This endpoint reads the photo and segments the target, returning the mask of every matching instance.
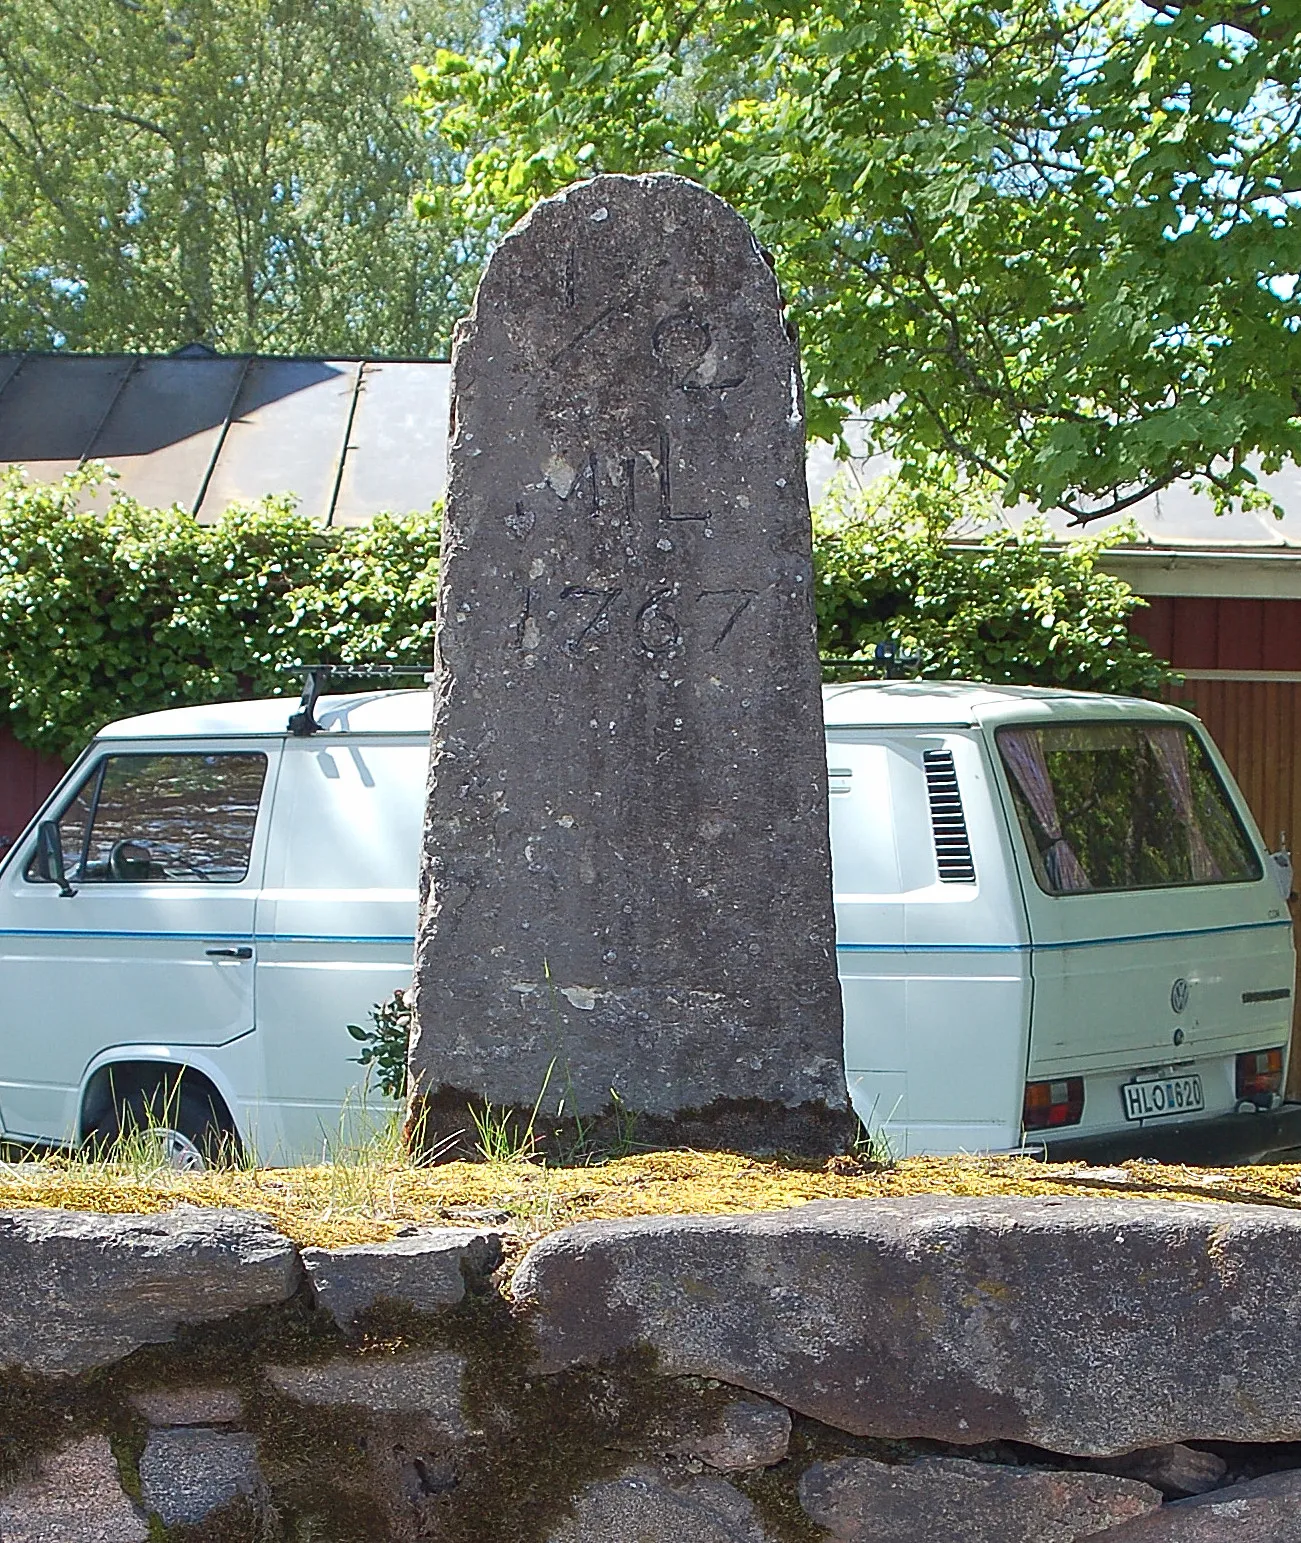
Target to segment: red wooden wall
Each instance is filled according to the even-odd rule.
[[[1161,656],[1182,670],[1301,671],[1301,599],[1251,599],[1184,596],[1155,596],[1132,619],[1132,627]]]
[[[0,849],[8,845],[22,830],[61,776],[64,769],[62,763],[52,758],[42,756],[18,743],[6,727],[0,726]]]

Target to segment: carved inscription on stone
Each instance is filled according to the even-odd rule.
[[[455,344],[451,467],[441,583],[433,758],[418,950],[418,1033],[411,1061],[435,1137],[464,1122],[467,1098],[532,1109],[545,1085],[541,1115],[588,1118],[618,1103],[697,1141],[826,1149],[842,1142],[847,1121],[829,872],[824,751],[814,625],[800,374],[771,271],[743,220],[700,187],[673,176],[599,178],[540,204],[495,253]]]

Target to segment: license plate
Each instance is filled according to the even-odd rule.
[[[1179,1114],[1204,1110],[1202,1082],[1199,1075],[1184,1075],[1127,1084],[1122,1087],[1125,1118],[1130,1121],[1154,1119]]]

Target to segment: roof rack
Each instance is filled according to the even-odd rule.
[[[875,666],[883,670],[887,680],[905,679],[920,672],[924,661],[922,652],[903,649],[897,637],[876,643],[871,657],[852,657],[821,655],[818,661],[823,668],[868,670]]]
[[[381,681],[419,676],[427,682],[432,680],[431,668],[425,664],[404,665],[389,663],[369,664],[323,664],[293,667],[294,671],[303,670],[304,684],[297,711],[290,715],[287,725],[288,732],[298,737],[306,737],[320,731],[321,727],[315,717],[315,709],[322,693],[332,677],[353,680]]]

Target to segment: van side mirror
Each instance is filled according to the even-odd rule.
[[[68,883],[64,864],[61,834],[57,821],[46,820],[39,823],[36,862],[37,871],[44,880],[58,884],[61,896],[68,897],[75,896],[76,890]]]

